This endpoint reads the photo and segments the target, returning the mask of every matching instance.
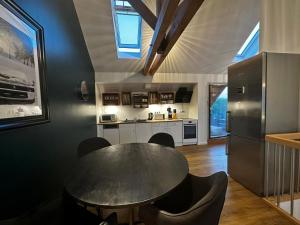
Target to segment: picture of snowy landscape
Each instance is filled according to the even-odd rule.
[[[33,48],[33,43],[31,39],[27,35],[10,24],[6,21],[0,17],[0,105],[11,104],[34,104],[36,96],[35,91],[35,66]]]
[[[0,1],[0,130],[8,129],[32,125],[49,121],[49,114],[46,94],[45,77],[44,40],[43,42],[43,28],[19,7],[11,1]]]

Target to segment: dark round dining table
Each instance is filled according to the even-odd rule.
[[[188,164],[186,158],[179,152],[172,148],[156,144],[144,143],[133,143],[129,144],[123,144],[115,145],[100,149],[90,153],[80,159],[67,178],[65,182],[65,187],[67,192],[81,203],[91,206],[96,206],[104,208],[131,208],[151,203],[156,200],[167,194],[183,181],[189,172]]]

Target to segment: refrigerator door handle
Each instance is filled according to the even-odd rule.
[[[227,133],[230,133],[231,131],[230,117],[231,113],[232,112],[228,111],[226,113],[226,129]]]

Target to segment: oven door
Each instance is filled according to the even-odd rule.
[[[183,141],[184,143],[195,144],[197,143],[197,124],[184,124],[183,127]]]

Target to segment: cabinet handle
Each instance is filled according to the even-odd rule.
[[[231,131],[231,127],[230,120],[231,116],[230,118],[231,114],[231,113],[232,112],[228,111],[226,113],[226,129],[227,133],[230,133]]]

